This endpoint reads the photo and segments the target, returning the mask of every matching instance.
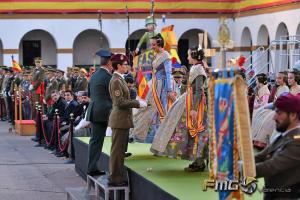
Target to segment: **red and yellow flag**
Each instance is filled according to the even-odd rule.
[[[143,70],[139,70],[137,76],[138,92],[138,96],[143,99],[145,99],[148,93],[149,89],[148,82],[142,71]]]
[[[22,72],[22,68],[20,66],[14,59],[13,54],[12,57],[12,67],[13,71],[20,72]]]

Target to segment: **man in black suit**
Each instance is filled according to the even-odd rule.
[[[65,92],[65,99],[67,103],[67,107],[65,108],[63,117],[60,120],[62,126],[68,124],[69,124],[69,120],[71,112],[72,113],[74,113],[76,106],[77,108],[78,103],[75,99],[74,101],[74,95],[72,91],[68,90],[66,91]]]
[[[110,97],[109,90],[109,83],[112,76],[111,74],[112,70],[111,59],[112,54],[110,51],[102,49],[95,54],[101,57],[100,67],[92,76],[89,83],[88,88],[88,94],[90,98],[90,102],[89,106],[87,110],[87,121],[91,121],[92,125],[91,137],[89,143],[89,157],[87,173],[90,175],[102,175],[106,173],[101,171],[97,167],[97,163],[100,157],[101,153],[109,117],[110,111],[112,107],[112,101]]]
[[[35,145],[39,147],[42,139],[47,139],[47,141],[50,141],[51,139],[53,126],[53,122],[55,114],[55,110],[57,109],[61,112],[59,112],[59,117],[62,118],[64,114],[64,111],[67,105],[67,103],[64,98],[60,97],[59,93],[57,90],[53,90],[51,94],[52,101],[54,102],[47,114],[42,116],[43,121],[45,129],[46,134],[45,132],[47,138],[43,138],[43,137],[42,133],[38,132],[36,138],[40,139],[39,140],[39,145]],[[57,140],[55,139],[53,146],[49,146],[48,148],[54,150],[54,148],[57,148]]]

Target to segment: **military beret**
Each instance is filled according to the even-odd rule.
[[[122,62],[127,61],[128,63],[128,57],[126,55],[122,54],[116,54],[112,56],[111,59],[113,61]]]
[[[274,103],[275,108],[277,108],[279,110],[286,112],[300,113],[300,94],[296,95],[294,95],[290,93],[283,93],[282,95],[278,97]]]
[[[278,97],[274,103],[268,104],[268,105],[264,107],[268,109],[273,109],[277,108],[279,110],[286,112],[296,113],[300,113],[300,94],[294,95],[288,92],[285,92]]]
[[[97,56],[110,58],[113,54],[108,50],[104,49],[101,49],[95,53]]]
[[[49,67],[47,69],[48,72],[56,72],[56,69]]]

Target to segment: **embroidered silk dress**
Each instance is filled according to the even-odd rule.
[[[167,114],[168,106],[168,97],[167,99],[168,92],[173,92],[172,83],[172,77],[171,72],[172,68],[170,56],[167,51],[164,51],[155,55],[153,62],[153,71],[154,75],[152,79],[149,83],[150,90],[146,99],[150,102],[151,106],[143,109],[139,109],[134,116],[134,128],[132,132],[133,137],[138,141],[149,143],[152,143],[154,137],[157,129],[163,119],[163,115]]]
[[[187,104],[187,92],[184,92],[173,105],[167,114],[164,120],[158,130],[155,136],[152,144],[151,151],[155,154],[163,154],[173,158],[193,160],[198,157],[200,157],[203,152],[204,145],[207,141],[207,136],[206,131],[197,132],[198,139],[196,141],[195,137],[191,137],[186,121],[187,121],[186,112]],[[189,82],[193,90],[192,101],[193,101],[191,110],[198,110],[199,103],[203,97],[204,82],[206,78],[206,74],[204,70],[202,65],[198,64],[193,66],[190,71]],[[207,117],[204,117],[204,127],[206,123],[205,118]]]

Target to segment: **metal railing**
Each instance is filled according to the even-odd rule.
[[[270,71],[270,68],[275,73],[275,69],[272,57],[272,54],[273,50],[278,51],[279,51],[279,54],[275,53],[275,57],[279,55],[279,65],[276,66],[282,66],[283,64],[284,59],[286,59],[287,63],[287,67],[289,68],[293,66],[297,60],[300,60],[300,35],[296,35],[294,36],[281,36],[279,40],[274,40],[270,42],[269,46],[265,49],[263,46],[259,47],[255,50],[255,54],[250,55],[246,60],[248,60],[252,58],[255,58],[251,64],[247,67],[246,68],[246,75],[248,76],[250,72],[253,68],[255,73],[253,77],[249,80],[248,79],[248,84],[253,84],[255,80],[255,76],[260,73],[264,71],[269,67],[268,71]],[[266,56],[270,56],[271,58],[261,66],[256,67],[258,63],[262,61]],[[257,54],[260,53],[259,55]]]

